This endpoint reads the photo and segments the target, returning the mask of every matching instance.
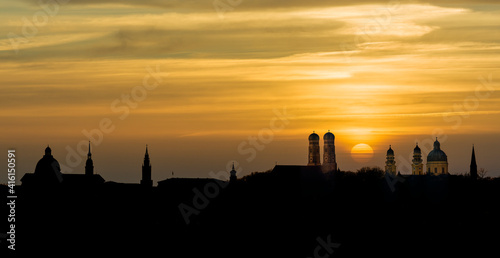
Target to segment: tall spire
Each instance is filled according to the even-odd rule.
[[[474,145],[473,144],[472,152],[470,168],[470,175],[473,180],[476,180],[478,176],[477,167],[477,165],[475,155]]]
[[[144,165],[146,166],[150,166],[150,161],[148,151],[148,145],[146,145],[146,148],[144,160]]]
[[[93,172],[94,167],[93,165],[93,161],[91,157],[91,145],[89,140],[89,144],[88,157],[86,162],[85,171],[85,175],[90,176],[92,176],[94,171]]]
[[[145,153],[144,160],[142,168],[142,174],[141,185],[145,187],[146,188],[151,188],[153,183],[151,177],[151,166],[148,151],[148,145],[146,145],[146,149]]]
[[[237,170],[236,172],[234,165],[234,161],[232,165],[232,170],[230,172],[230,182],[236,182],[237,180],[237,175],[236,177]]]

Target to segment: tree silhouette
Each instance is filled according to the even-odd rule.
[[[485,178],[487,173],[489,172],[484,168],[480,168],[478,171],[478,176],[481,178]]]

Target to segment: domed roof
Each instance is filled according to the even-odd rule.
[[[316,134],[313,130],[313,132],[309,137],[309,141],[319,141],[320,138],[318,134]]]
[[[421,149],[419,147],[417,142],[416,148],[415,146],[414,151],[414,153],[421,153]]]
[[[323,139],[324,137],[324,140],[334,140],[335,138],[334,134],[329,131],[324,135]]]
[[[58,179],[61,173],[60,165],[57,160],[52,157],[50,147],[45,148],[45,155],[38,162],[35,168],[34,174],[38,177],[45,180],[51,181],[60,180]]]
[[[447,156],[440,148],[440,144],[437,139],[436,140],[434,143],[434,149],[428,154],[427,158],[427,162],[432,161],[447,161]]]
[[[390,147],[387,152],[387,155],[391,155],[394,156],[394,151],[392,149],[391,144]]]

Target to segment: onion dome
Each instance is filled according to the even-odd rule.
[[[421,154],[421,150],[418,145],[418,144],[417,142],[415,149],[414,147],[414,151],[415,155],[416,153]]]
[[[391,156],[390,155],[394,156],[394,151],[392,149],[391,144],[390,147],[387,152],[387,156]]]
[[[324,137],[324,140],[334,140],[335,138],[334,134],[329,131],[324,135],[323,139]]]
[[[313,130],[313,132],[309,137],[309,141],[319,141],[320,138],[318,134],[316,134]]]

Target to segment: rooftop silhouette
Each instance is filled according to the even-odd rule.
[[[324,169],[324,165],[278,165],[266,172],[257,172],[238,179],[233,165],[226,178],[170,178],[160,181],[153,187],[151,178],[152,168],[149,150],[146,146],[142,170],[142,181],[135,184],[104,181],[101,176],[93,172],[94,167],[90,145],[84,174],[62,174],[49,146],[31,174],[26,174],[17,188],[20,205],[18,209],[18,253],[22,255],[45,254],[56,255],[106,253],[114,255],[139,254],[143,256],[157,255],[195,257],[202,256],[237,257],[308,257],[317,248],[319,239],[326,239],[336,245],[335,257],[374,255],[397,257],[406,252],[423,255],[430,252],[446,256],[466,253],[479,255],[497,251],[496,239],[492,233],[500,229],[498,201],[500,197],[500,179],[481,179],[460,175],[391,175],[377,167],[364,167],[355,172]],[[470,172],[477,166],[473,147]],[[464,247],[459,242],[468,238],[468,245]],[[329,141],[334,139],[327,133],[325,138]],[[332,156],[329,145],[325,152]],[[395,155],[391,147],[387,155]]]

